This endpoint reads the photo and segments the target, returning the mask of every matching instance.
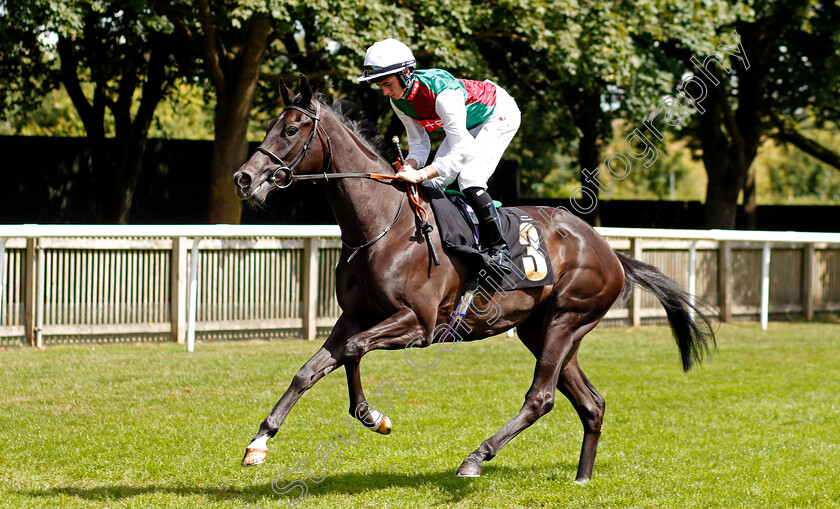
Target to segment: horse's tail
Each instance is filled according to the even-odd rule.
[[[701,363],[704,355],[709,352],[709,342],[715,345],[715,335],[709,319],[691,300],[689,294],[676,283],[654,267],[616,252],[625,273],[625,288],[623,293],[628,293],[634,283],[654,294],[664,306],[679,349],[684,370],[689,371],[695,362]]]

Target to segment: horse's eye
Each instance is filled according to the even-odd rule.
[[[299,129],[297,127],[293,126],[289,126],[286,130],[286,134],[290,136],[295,134],[297,133]]]

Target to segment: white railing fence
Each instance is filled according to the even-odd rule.
[[[121,226],[20,225],[0,227],[0,345],[27,344],[37,346],[60,343],[131,341],[143,340],[184,342],[191,350],[195,339],[302,337],[310,340],[327,332],[341,312],[335,298],[333,270],[341,253],[340,232],[337,226],[231,226],[227,225]],[[817,313],[840,311],[840,234],[598,228],[615,249],[653,265],[685,287],[693,295],[717,307],[723,321],[758,318],[766,329],[770,315],[795,314],[810,319]],[[634,325],[665,320],[665,312],[654,297],[637,289],[628,303],[611,309],[604,322],[614,325]]]

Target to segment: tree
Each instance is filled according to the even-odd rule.
[[[720,23],[717,32],[731,36],[730,44],[740,43],[745,58],[720,58],[717,62],[699,63],[692,53],[672,39],[657,50],[678,62],[678,75],[690,70],[695,85],[688,95],[698,97],[697,106],[704,113],[693,116],[692,135],[702,150],[704,163],[709,179],[707,190],[704,225],[709,228],[735,228],[739,194],[743,196],[745,228],[754,228],[756,205],[755,180],[752,164],[763,140],[770,135],[789,142],[826,161],[837,160],[830,150],[809,139],[797,130],[797,121],[807,119],[821,122],[838,119],[837,94],[840,82],[840,17],[837,4],[832,1],[777,1],[744,4],[754,9],[754,14],[740,17],[732,23]],[[708,91],[702,100],[702,87],[697,80],[703,81]]]
[[[37,104],[38,95],[63,84],[80,117],[90,146],[96,184],[102,195],[102,221],[127,224],[134,191],[141,169],[150,125],[156,108],[177,76],[177,67],[172,57],[173,41],[169,24],[153,14],[144,1],[90,2],[76,1],[62,4],[40,1],[26,2],[8,2],[2,43],[9,51],[1,63],[6,72],[17,67],[20,72],[9,77],[18,93],[4,97],[4,103],[14,102],[25,111]]]
[[[247,157],[246,133],[254,102],[270,114],[276,111],[278,102],[277,87],[280,78],[296,79],[296,73],[306,73],[315,86],[374,105],[374,90],[349,80],[356,74],[366,46],[378,37],[383,38],[400,31],[405,35],[411,33],[412,12],[406,8],[377,0],[363,3],[348,0],[302,3],[273,0],[266,2],[249,1],[243,2],[197,0],[194,5],[186,2],[155,2],[157,11],[166,15],[172,22],[185,45],[203,62],[204,72],[217,98],[213,163],[210,175],[209,222],[238,223],[241,212],[241,206],[230,177]],[[384,109],[373,108],[374,119]]]
[[[802,9],[798,20],[793,20],[786,30],[786,37],[771,56],[774,79],[769,82],[778,86],[771,88],[772,103],[769,108],[769,119],[776,131],[773,135],[777,140],[790,144],[814,158],[840,170],[840,153],[804,133],[810,127],[834,127],[840,119],[840,102],[837,97],[840,90],[840,6],[836,2],[825,0]]]
[[[623,173],[614,173],[601,154],[610,139],[612,120],[621,119],[640,127],[640,121],[655,109],[661,96],[673,90],[673,76],[656,54],[644,49],[647,41],[657,44],[669,38],[676,38],[683,47],[698,51],[712,47],[715,23],[735,19],[736,11],[726,1],[688,2],[641,0],[636,2],[598,3],[518,2],[508,8],[496,7],[486,23],[471,33],[483,35],[476,41],[487,62],[495,62],[495,71],[504,74],[523,103],[528,121],[522,128],[529,153],[552,154],[559,150],[576,151],[581,186],[572,195],[575,211],[593,223],[598,224],[598,196],[611,190],[604,184],[606,172],[619,180],[642,162],[630,161]],[[516,16],[515,8],[530,7],[535,16]],[[547,168],[547,159],[537,159],[532,162]],[[532,172],[540,175],[540,167]]]
[[[285,11],[262,2],[218,2],[211,5],[209,0],[197,0],[194,4],[183,2],[154,2],[156,11],[166,16],[174,26],[181,44],[192,52],[193,57],[200,60],[206,78],[212,85],[216,97],[214,142],[212,164],[209,172],[210,188],[208,199],[208,223],[239,223],[241,214],[241,202],[235,194],[230,178],[235,170],[247,158],[247,140],[246,135],[254,94],[265,52],[273,26],[272,15],[284,15]]]

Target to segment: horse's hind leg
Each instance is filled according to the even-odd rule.
[[[577,313],[564,313],[548,319],[541,335],[543,341],[536,343],[531,342],[525,343],[537,358],[533,382],[525,398],[525,402],[518,414],[494,435],[482,443],[480,447],[466,458],[455,474],[464,477],[476,477],[480,475],[483,461],[491,460],[505,444],[553,408],[555,390],[562,370],[567,361],[573,356],[581,338],[597,324],[597,320],[588,320]]]
[[[579,365],[576,354],[561,371],[557,387],[571,402],[581,419],[584,430],[584,435],[577,474],[576,482],[586,482],[591,478],[601,429],[605,406],[604,400],[584,374]]]

